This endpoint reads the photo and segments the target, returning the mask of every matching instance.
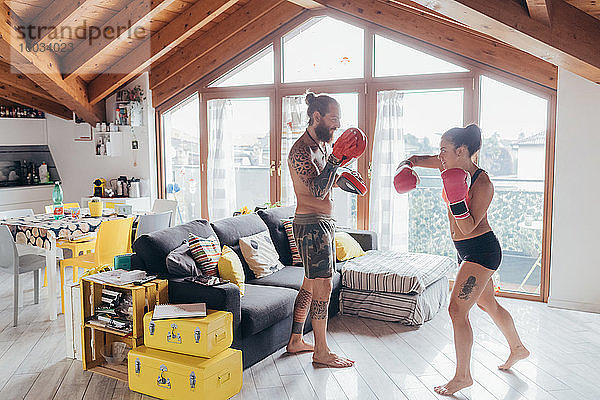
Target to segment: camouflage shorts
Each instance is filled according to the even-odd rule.
[[[293,231],[299,253],[305,269],[305,276],[310,279],[319,278],[331,278],[335,263],[335,222],[330,216],[319,214],[298,214],[294,216],[293,225]]]

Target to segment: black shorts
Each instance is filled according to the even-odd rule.
[[[498,240],[492,230],[479,236],[464,240],[454,241],[455,248],[457,249],[457,253],[458,263],[460,264],[464,261],[476,263],[491,270],[497,270],[501,262],[502,256],[502,251]]]

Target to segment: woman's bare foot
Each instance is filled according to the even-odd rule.
[[[339,368],[343,368],[350,367],[354,365],[354,361],[346,358],[342,357],[330,352],[325,353],[321,354],[314,353],[313,358],[313,363],[324,366],[328,367]]]
[[[286,349],[287,352],[293,354],[306,352],[310,352],[314,351],[314,346],[313,344],[307,343],[302,339],[301,340],[295,341],[290,341],[287,346]]]
[[[472,385],[473,381],[471,377],[459,378],[455,376],[454,378],[444,385],[435,387],[434,390],[437,394],[451,396],[456,392]]]
[[[511,352],[507,360],[504,364],[498,366],[498,369],[503,370],[507,370],[511,368],[517,361],[527,358],[531,353],[522,345],[510,350]]]

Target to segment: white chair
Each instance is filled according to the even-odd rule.
[[[16,209],[18,210],[0,211],[0,219],[4,219],[15,218],[33,216],[34,214],[33,210],[31,209]]]
[[[15,243],[8,227],[4,225],[0,225],[0,268],[6,269],[9,274],[13,274],[13,305],[14,319],[13,326],[17,326],[18,321],[19,295],[19,275],[29,272],[34,272],[34,303],[39,304],[39,298],[40,270],[45,267],[46,260],[44,256],[30,254],[22,256],[18,255]]]
[[[135,240],[142,235],[150,233],[170,227],[170,223],[172,214],[172,211],[168,211],[166,212],[153,214],[141,215],[136,229]]]
[[[169,226],[174,226],[175,224],[176,215],[178,208],[178,204],[176,200],[160,199],[155,199],[152,210],[153,213],[162,213],[168,211],[172,212]]]

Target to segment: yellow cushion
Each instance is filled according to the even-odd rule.
[[[365,253],[358,242],[351,236],[345,232],[335,232],[336,252],[336,257],[338,261],[344,261],[353,258],[365,255]]]
[[[236,253],[230,248],[226,246],[223,246],[222,252],[218,262],[218,269],[219,275],[222,279],[226,279],[235,284],[239,287],[241,296],[244,296],[245,286],[245,276],[243,267],[241,261]]]

